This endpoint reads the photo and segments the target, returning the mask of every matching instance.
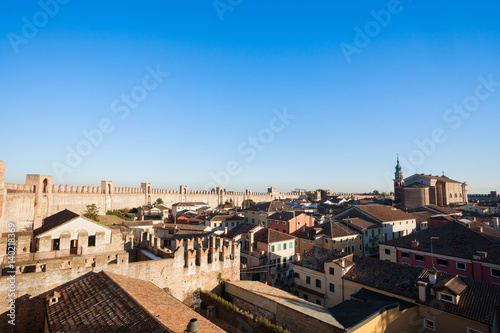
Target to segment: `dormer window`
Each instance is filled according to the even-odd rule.
[[[454,297],[450,295],[443,293],[439,293],[439,299],[445,302],[455,304],[454,299]]]

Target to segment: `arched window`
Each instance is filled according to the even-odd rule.
[[[111,193],[111,184],[108,184],[108,193]]]
[[[450,198],[453,198],[452,194],[450,192]]]
[[[44,179],[43,184],[43,193],[47,193],[48,180],[46,179]]]

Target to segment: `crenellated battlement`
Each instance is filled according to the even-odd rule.
[[[151,282],[161,288],[165,288],[177,298],[183,300],[199,288],[212,290],[218,286],[220,277],[229,280],[239,280],[240,274],[240,247],[238,243],[226,242],[216,237],[199,237],[176,240],[176,248],[174,252],[160,246],[162,240],[146,233],[141,236],[142,240],[137,248],[128,251],[122,250],[95,254],[81,255],[31,261],[16,261],[15,269],[16,275],[16,291],[19,295],[28,294],[35,296],[43,293],[57,286],[85,275],[103,270]],[[0,292],[3,296],[2,301],[6,301],[8,284],[6,280],[11,274],[10,269],[6,263],[2,265],[4,275],[0,279]],[[151,254],[140,256],[142,250]]]
[[[86,185],[53,184],[53,177],[49,175],[30,174],[26,175],[26,183],[22,184],[5,183],[4,163],[0,160],[0,232],[6,232],[8,223],[13,222],[17,223],[31,221],[39,221],[64,209],[68,209],[80,213],[85,211],[88,205],[94,204],[98,207],[101,214],[111,210],[120,209],[129,209],[151,204],[160,198],[168,208],[179,202],[202,202],[213,208],[218,207],[231,200],[237,205],[241,205],[245,200],[250,199],[256,202],[262,202],[280,199],[297,199],[300,194],[296,192],[282,193],[271,187],[267,192],[254,192],[248,189],[243,192],[227,191],[220,186],[211,191],[203,190],[190,190],[187,185],[181,185],[178,190],[154,188],[151,183],[141,183],[140,187],[115,187],[111,180],[101,181],[100,186]]]

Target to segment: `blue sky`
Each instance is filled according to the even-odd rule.
[[[469,183],[469,192],[486,192],[500,188],[498,151],[500,110],[500,4],[496,2],[367,1],[293,2],[274,4],[264,1],[128,1],[100,3],[56,0],[22,2],[10,0],[0,2],[0,108],[2,116],[0,156],[6,163],[8,182],[24,183],[26,173],[54,175],[54,184],[99,185],[101,180],[113,180],[116,186],[140,186],[140,182],[151,182],[154,187],[177,189],[181,183],[198,190],[219,185],[231,190],[265,191],[269,184],[281,190],[325,188],[343,192],[392,191],[388,178],[394,171],[396,156],[399,152],[406,177],[413,173],[442,174]],[[93,143],[83,132],[93,133]]]

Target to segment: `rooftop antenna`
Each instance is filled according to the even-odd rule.
[[[442,171],[442,177],[445,177],[445,171]]]

